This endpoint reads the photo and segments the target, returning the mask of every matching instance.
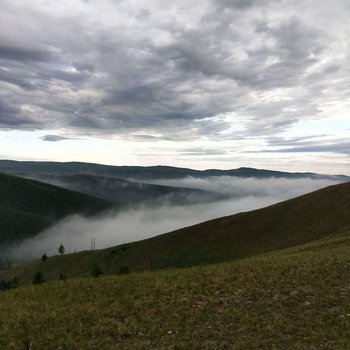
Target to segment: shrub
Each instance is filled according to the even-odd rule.
[[[91,274],[93,277],[97,277],[103,274],[103,272],[101,268],[100,268],[98,264],[95,263],[92,268]]]
[[[1,280],[0,283],[0,290],[5,291],[3,290],[7,290],[13,288],[11,281]]]
[[[32,282],[34,284],[40,284],[44,282],[45,282],[45,280],[42,272],[36,272],[34,276]]]
[[[129,273],[129,268],[126,266],[120,266],[119,272],[118,274],[120,275],[124,275]]]
[[[59,279],[63,281],[65,281],[67,278],[66,274],[62,273],[59,274]]]

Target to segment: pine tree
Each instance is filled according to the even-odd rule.
[[[61,255],[63,255],[65,251],[65,248],[62,243],[61,244],[58,249],[58,253]]]

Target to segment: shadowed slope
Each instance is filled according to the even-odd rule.
[[[121,258],[123,264],[127,264],[136,269],[180,267],[218,262],[241,258],[279,249],[295,246],[350,228],[350,182],[325,188],[266,208],[217,219],[189,227],[133,244],[127,245],[130,252]]]
[[[0,174],[0,246],[28,237],[33,236],[59,219],[74,213],[81,213],[87,215],[91,215],[112,207],[113,203],[102,199],[92,197],[79,193],[35,181],[8,175]]]
[[[153,184],[150,184],[111,177],[80,174],[82,175],[64,175],[56,176],[49,175],[39,176],[37,180],[49,183],[75,191],[84,193],[88,195],[115,201],[124,206],[136,206],[142,204],[149,206],[158,206],[167,203],[173,205],[180,205],[203,202],[208,202],[228,198],[226,196],[198,189],[176,187]]]

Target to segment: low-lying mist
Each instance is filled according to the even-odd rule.
[[[52,255],[57,254],[57,250],[61,242],[65,247],[67,252],[86,250],[90,249],[91,240],[95,240],[95,248],[99,249],[147,238],[211,219],[267,206],[339,182],[330,180],[294,179],[262,179],[226,177],[212,177],[203,179],[188,178],[176,180],[160,180],[152,183],[209,190],[215,193],[229,194],[232,198],[213,202],[179,206],[171,206],[164,204],[156,208],[150,208],[142,205],[135,209],[120,212],[116,213],[112,211],[102,216],[91,218],[85,218],[79,215],[73,215],[62,220],[50,228],[10,249],[4,255],[14,261],[20,261],[38,258],[43,254]]]
[[[340,180],[303,178],[299,179],[281,178],[271,178],[265,179],[249,178],[245,178],[226,176],[212,176],[214,177],[200,178],[187,177],[180,179],[143,180],[144,182],[169,186],[188,188],[199,189],[221,194],[229,195],[233,197],[245,197],[249,196],[260,197],[273,197],[277,199],[283,200],[295,197],[324,187],[341,182]]]

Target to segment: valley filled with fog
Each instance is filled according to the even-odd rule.
[[[100,249],[147,238],[208,220],[241,212],[257,209],[313,191],[340,182],[338,179],[313,179],[307,178],[299,179],[277,178],[260,179],[254,178],[242,178],[226,176],[214,176],[216,177],[198,178],[189,177],[172,180],[167,179],[149,180],[143,180],[147,183],[209,191],[213,196],[213,200],[204,202],[199,198],[197,204],[192,192],[190,204],[179,205],[173,204],[168,200],[157,202],[157,206],[149,206],[147,202],[141,203],[136,207],[122,209],[118,211],[112,210],[91,218],[87,218],[80,215],[72,215],[63,219],[48,229],[31,238],[25,240],[7,250],[3,255],[15,262],[39,258],[43,254],[56,255],[58,246],[62,243],[65,247],[67,253],[91,249],[91,241],[94,241],[95,249]]]

